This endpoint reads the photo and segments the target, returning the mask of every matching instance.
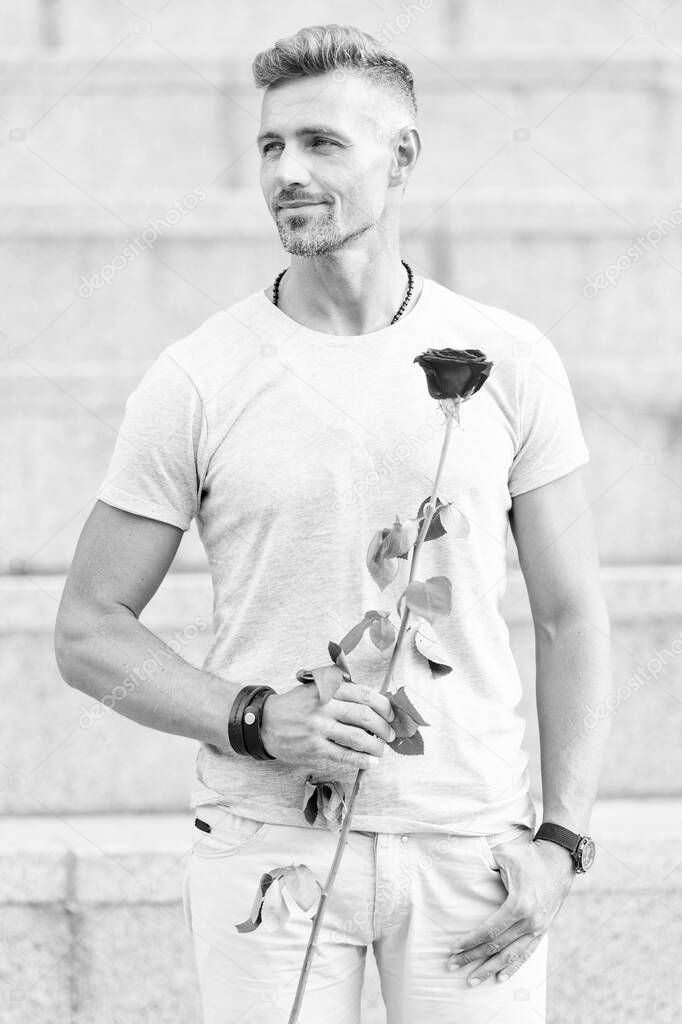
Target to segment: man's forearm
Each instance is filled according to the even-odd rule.
[[[69,684],[138,723],[161,731],[189,737],[211,743],[223,750],[230,748],[226,730],[232,701],[243,684],[226,680],[194,668],[137,620],[131,612],[124,611],[98,617],[91,625],[56,643],[58,663],[61,675]]]
[[[585,708],[604,701],[611,689],[609,621],[605,606],[600,606],[581,617],[567,613],[553,628],[536,627],[536,701],[540,734],[543,798],[543,820],[563,825],[575,832],[587,834],[610,731],[610,721],[606,718],[591,722]]]

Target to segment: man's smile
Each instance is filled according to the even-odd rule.
[[[300,208],[324,205],[324,201],[318,201],[316,202],[305,202],[283,203],[279,204],[279,209],[300,209]]]

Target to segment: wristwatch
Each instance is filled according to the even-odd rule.
[[[576,873],[585,873],[592,865],[595,858],[596,849],[594,841],[590,837],[574,833],[562,826],[557,824],[543,822],[534,837],[534,841],[538,839],[552,841],[568,849],[571,854]]]

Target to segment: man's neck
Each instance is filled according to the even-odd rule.
[[[369,334],[388,326],[406,298],[408,282],[407,272],[401,262],[380,274],[357,275],[345,281],[341,279],[323,280],[320,275],[304,273],[295,261],[279,281],[278,306],[287,316],[313,331],[340,336]],[[408,304],[401,315],[406,316],[420,296],[424,281],[413,273],[413,290]],[[264,292],[273,302],[273,285]]]

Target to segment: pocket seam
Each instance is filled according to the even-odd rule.
[[[500,865],[496,862],[494,852],[495,847],[491,844],[489,835],[483,835],[479,837],[482,840],[484,852],[484,858],[488,867],[492,870],[500,872]],[[529,833],[532,835],[532,831],[522,825],[508,830],[510,834],[503,842],[511,841],[519,838],[523,835]],[[503,836],[503,833],[498,834]]]
[[[270,830],[271,824],[267,822],[262,822],[258,830],[249,834],[240,833],[237,829],[232,831],[227,829],[221,830],[213,826],[211,833],[207,833],[194,826],[194,832],[201,834],[193,841],[191,853],[209,858],[225,857],[240,850],[244,847],[254,843]],[[225,843],[225,847],[221,849],[202,849],[202,844],[212,840]]]
[[[185,924],[190,933],[193,931],[192,927],[191,904],[190,875],[190,862],[189,859],[186,865],[182,883],[182,902]]]
[[[494,858],[493,849],[490,844],[486,835],[483,835],[479,837],[482,844],[482,854],[485,865],[491,870],[496,871],[500,870],[499,866]]]

